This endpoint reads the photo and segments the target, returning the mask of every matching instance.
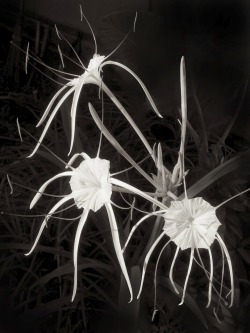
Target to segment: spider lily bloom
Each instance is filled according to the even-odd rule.
[[[85,67],[73,48],[72,48],[79,62],[79,66],[82,68],[83,72],[81,75],[74,75],[67,73],[63,73],[69,77],[64,78],[67,82],[53,97],[47,107],[37,126],[39,126],[48,118],[47,122],[43,131],[35,148],[29,157],[33,156],[39,147],[50,125],[61,106],[68,97],[73,93],[73,98],[71,108],[71,140],[69,154],[70,154],[73,146],[75,131],[75,127],[77,108],[78,103],[81,91],[84,85],[89,84],[93,84],[98,86],[100,90],[107,94],[112,101],[127,119],[147,148],[150,154],[153,152],[139,128],[113,93],[104,83],[101,74],[103,66],[111,64],[121,67],[133,76],[138,81],[153,109],[160,118],[161,116],[153,100],[146,87],[139,77],[130,69],[126,66],[117,62],[107,61],[107,60],[117,49],[123,41],[118,46],[118,47],[107,56],[97,54],[97,46],[95,37],[92,28],[90,27],[95,43],[95,52],[87,67]],[[59,38],[61,38],[61,34],[57,31]],[[57,103],[56,102],[60,95],[61,97]],[[52,108],[52,110],[50,117],[49,114]],[[73,79],[70,77],[74,76]],[[126,38],[128,34],[124,37]]]
[[[173,270],[179,251],[183,250],[191,249],[189,264],[185,281],[180,306],[184,301],[187,285],[194,259],[200,267],[202,267],[209,280],[208,297],[208,302],[207,307],[211,304],[211,299],[212,287],[221,298],[224,276],[224,255],[227,260],[229,271],[231,288],[227,296],[231,295],[230,307],[232,306],[234,297],[234,288],[233,269],[229,253],[224,242],[218,232],[218,229],[221,224],[216,215],[216,210],[227,202],[240,195],[250,190],[250,188],[232,197],[215,207],[211,205],[201,197],[190,199],[186,197],[182,200],[172,201],[170,207],[166,207],[165,211],[160,211],[149,214],[145,216],[133,227],[123,250],[124,251],[136,228],[150,216],[155,215],[162,216],[165,222],[161,233],[155,241],[146,255],[143,267],[141,282],[139,292],[137,298],[141,294],[148,262],[155,248],[165,234],[169,239],[162,249],[157,260],[156,270],[161,255],[163,251],[171,241],[175,243],[177,247],[170,269],[169,277],[175,291],[179,293],[175,285],[173,278]],[[214,270],[213,259],[211,250],[211,246],[215,240],[218,242],[222,252],[222,258],[223,264],[221,282],[221,292],[217,291],[213,284],[214,276],[213,278]],[[210,272],[207,271],[202,260],[199,249],[207,249],[210,261]],[[195,251],[197,252],[198,260],[195,257]]]
[[[46,217],[43,221],[34,243],[30,251],[25,255],[30,255],[36,247],[44,228],[45,228],[50,218],[57,210],[61,206],[73,198],[78,209],[84,209],[77,228],[74,244],[73,256],[74,268],[74,282],[72,302],[75,296],[77,288],[77,258],[80,236],[88,216],[90,210],[97,212],[103,205],[106,208],[109,220],[112,237],[116,254],[122,271],[128,286],[130,293],[130,302],[133,298],[133,295],[130,281],[121,248],[116,220],[111,204],[112,184],[125,188],[130,191],[141,196],[157,205],[157,201],[141,191],[119,180],[112,178],[109,173],[110,165],[109,161],[98,157],[94,158],[90,158],[87,154],[84,153],[80,154],[76,154],[72,157],[67,165],[71,170],[60,173],[44,183],[35,196],[30,205],[30,209],[34,206],[40,198],[49,184],[55,180],[62,177],[70,177],[69,185],[71,189],[71,193],[65,196],[58,202],[54,206],[48,213]],[[84,159],[77,168],[73,168],[72,164],[79,155]]]

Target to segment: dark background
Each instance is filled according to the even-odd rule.
[[[195,0],[188,1],[174,0],[143,1],[89,0],[83,2],[83,9],[96,34],[99,54],[109,54],[118,45],[133,23],[135,11],[138,12],[135,33],[130,33],[120,48],[112,55],[112,59],[128,65],[143,80],[164,117],[162,122],[150,122],[151,109],[137,83],[122,71],[107,68],[106,79],[118,93],[121,85],[125,92],[123,96],[130,108],[130,112],[141,128],[146,127],[151,139],[169,146],[175,141],[175,148],[179,146],[179,133],[174,135],[177,125],[168,124],[169,119],[175,119],[179,117],[180,95],[179,70],[181,57],[185,56],[187,74],[188,118],[192,126],[200,133],[200,123],[196,113],[199,107],[204,117],[209,144],[213,145],[225,135],[225,142],[233,156],[240,152],[248,152],[250,143],[249,85],[250,57],[250,1],[208,0],[201,1]],[[57,66],[60,61],[57,48],[58,41],[54,29],[54,22],[71,43],[86,65],[93,54],[94,49],[93,40],[86,22],[80,22],[79,1],[59,0],[35,0],[14,1],[1,0],[0,5],[0,32],[1,36],[0,53],[0,107],[1,162],[2,188],[7,189],[6,172],[18,176],[15,167],[18,163],[32,175],[24,155],[32,149],[34,142],[29,138],[21,154],[15,150],[19,139],[16,130],[16,116],[36,138],[35,126],[37,119],[57,88],[53,83],[30,66],[27,76],[24,72],[25,55],[9,45],[11,40],[25,50],[29,41],[30,47],[47,65]],[[249,332],[248,315],[250,310],[249,293],[249,246],[250,242],[248,200],[234,204],[220,215],[228,217],[226,238],[235,266],[236,281],[239,293],[238,302],[232,311],[236,326],[227,321],[225,326],[213,325],[214,315],[209,311],[206,319],[210,325],[209,332],[233,332],[235,327],[242,333]],[[37,309],[31,301],[29,311],[20,310],[11,297],[15,286],[10,284],[8,261],[15,251],[8,248],[9,237],[0,242],[2,253],[2,272],[8,272],[1,280],[0,295],[1,300],[0,332],[32,332],[30,320],[33,315],[38,324],[41,318],[49,318],[47,327],[53,327],[55,319],[48,308],[42,308],[43,300]],[[201,332],[206,331],[192,312],[177,306],[178,299],[170,291],[166,292],[162,285],[162,304],[166,298],[175,305],[162,305],[162,316],[158,318],[158,327],[152,325],[150,332]],[[217,204],[239,189],[241,184],[234,185],[235,179],[228,177],[211,190],[208,197]],[[86,306],[89,318],[101,332],[106,333],[112,319],[95,312],[100,304],[90,298]],[[210,165],[200,164],[191,176],[200,177],[219,164],[227,149],[217,152],[212,147],[209,151]],[[38,188],[47,177],[46,170],[53,172],[51,164],[40,163],[39,156],[32,166],[40,169],[30,187]],[[25,244],[26,248],[18,248],[16,278],[21,281],[24,271],[18,271],[19,259],[30,246],[29,230],[17,244]],[[204,302],[204,285],[208,282],[196,277],[195,282],[191,283],[190,292],[199,302],[202,292]],[[245,153],[240,161],[238,175],[241,180],[249,180],[249,154]],[[149,292],[152,286],[152,280],[144,293],[149,297],[142,301],[145,322],[150,323],[152,308],[146,313],[153,296]],[[55,268],[55,264],[49,255],[44,256],[39,251],[38,258],[43,264],[42,276]],[[46,143],[55,151],[67,158],[67,145],[59,140],[57,145],[47,139]],[[9,196],[5,195],[1,200],[4,210],[15,211],[7,204]],[[70,286],[63,304],[68,312],[71,291]],[[15,212],[30,211],[17,201]],[[77,322],[76,312],[80,309],[73,305],[71,321]],[[192,146],[186,154],[192,163],[198,160],[192,158]],[[69,71],[79,72],[74,64],[68,64]],[[63,44],[65,53],[72,57],[72,51]],[[28,177],[19,176],[22,184],[29,182]],[[109,82],[109,73],[114,74],[115,82]],[[109,291],[110,286],[100,285],[101,290]],[[43,286],[38,294],[42,299],[45,292]],[[149,332],[145,323],[142,327],[142,332]],[[118,292],[117,288],[111,292],[114,299]],[[88,239],[83,238],[84,248]],[[86,95],[83,91],[82,104]],[[48,230],[45,241],[50,235]],[[186,275],[180,271],[180,277]],[[86,327],[93,327],[87,322]],[[42,208],[47,209],[46,202]],[[99,239],[101,245],[104,238]],[[47,300],[53,299],[53,294]]]

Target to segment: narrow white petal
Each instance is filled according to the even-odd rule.
[[[10,179],[8,173],[7,175],[7,180],[10,187],[10,193],[12,196],[13,192],[13,188],[12,183]]]
[[[217,206],[215,208],[217,209],[226,203],[239,196],[249,191],[250,191],[250,188],[247,189],[237,194],[226,200]]]
[[[86,222],[89,211],[86,209],[85,208],[80,219],[77,229],[74,242],[73,258],[74,268],[74,281],[73,292],[71,301],[73,301],[75,297],[77,289],[77,261],[78,251],[81,233]]]
[[[159,186],[158,185],[135,161],[131,158],[117,141],[110,133],[104,125],[101,120],[98,116],[94,108],[91,103],[88,103],[89,109],[90,112],[93,118],[93,119],[103,134],[112,145],[116,148],[118,152],[128,160],[130,164],[134,166],[134,168],[138,170],[141,174],[145,178],[155,187]]]
[[[53,97],[47,107],[42,116],[40,120],[36,126],[37,127],[41,125],[46,118],[53,104],[62,91],[68,87],[67,85],[64,85]]]
[[[208,299],[208,303],[206,307],[208,308],[211,302],[211,298],[213,282],[213,270],[214,272],[213,261],[212,254],[210,248],[208,248],[209,255],[210,261],[210,271],[209,282]]]
[[[65,168],[67,168],[71,166],[77,158],[77,157],[82,156],[82,157],[85,161],[85,159],[90,159],[90,157],[85,153],[77,153],[73,155],[70,159]]]
[[[151,216],[153,215],[149,214],[147,215],[142,218],[133,226],[131,230],[124,246],[122,250],[122,252],[124,252],[130,240],[133,235],[133,234],[139,225],[144,221]]]
[[[67,196],[62,199],[51,209],[47,215],[47,216],[43,221],[38,233],[38,234],[32,247],[30,251],[26,254],[25,255],[27,256],[31,254],[35,248],[39,240],[44,229],[47,224],[48,220],[49,220],[51,215],[62,205],[69,200],[72,199],[72,195],[68,195],[70,196]]]
[[[107,211],[109,219],[111,230],[112,237],[115,250],[120,266],[128,286],[130,294],[130,303],[133,299],[133,293],[131,284],[122,252],[122,251],[120,242],[118,229],[114,213],[112,207],[110,203],[106,203],[108,204],[105,204]]]
[[[142,88],[152,107],[155,112],[158,116],[162,118],[162,117],[155,104],[149,92],[144,84],[140,78],[130,69],[126,66],[120,63],[113,61],[105,61],[100,68],[101,68],[106,65],[111,64],[122,68],[131,74],[138,82]]]
[[[162,254],[165,249],[170,242],[172,240],[169,240],[163,247],[160,252],[157,259],[155,268],[154,277],[154,309],[156,309],[157,292],[157,285],[156,281],[157,279],[157,275],[158,265]]]
[[[190,274],[192,266],[194,254],[194,248],[191,248],[191,252],[189,264],[187,273],[184,286],[183,291],[183,293],[181,301],[179,305],[182,305],[184,302],[185,295],[188,281]]]
[[[125,117],[133,128],[139,137],[142,141],[149,153],[152,157],[154,160],[153,152],[151,147],[145,137],[140,130],[137,125],[131,117],[126,110],[112,92],[102,81],[102,85],[100,81],[100,87],[109,97],[112,101],[117,107]]]
[[[165,234],[165,232],[162,232],[155,241],[152,245],[145,258],[143,266],[141,281],[139,291],[137,296],[137,300],[139,298],[141,293],[144,281],[146,270],[148,263],[149,260],[155,248],[159,242]]]
[[[229,306],[230,308],[233,304],[234,298],[234,284],[233,271],[231,259],[228,251],[224,242],[218,233],[217,234],[216,236],[220,244],[221,244],[227,259],[229,269],[231,285],[231,301]]]
[[[29,158],[33,156],[38,149],[43,139],[46,134],[49,127],[59,109],[68,96],[74,91],[75,87],[72,87],[60,100],[53,111],[48,120],[41,135],[35,148],[32,153],[28,156]]]
[[[21,142],[23,142],[23,140],[21,132],[21,128],[19,123],[19,119],[18,118],[16,119],[18,131]]]
[[[67,172],[60,173],[55,176],[51,178],[42,185],[34,197],[30,204],[30,209],[34,208],[33,207],[40,198],[42,195],[47,186],[53,181],[58,178],[65,176],[72,176],[73,172],[74,171],[65,171]]]
[[[79,99],[80,94],[83,86],[86,82],[85,77],[81,77],[77,86],[76,87],[73,98],[71,110],[71,138],[70,149],[68,155],[70,154],[72,149],[74,140],[75,132],[75,127],[76,117],[77,107]]]
[[[180,248],[177,246],[174,257],[171,264],[169,276],[171,282],[174,289],[177,294],[179,294],[179,292],[175,285],[173,278],[173,270],[176,260],[178,253]]]
[[[115,185],[122,187],[129,190],[134,193],[141,196],[142,197],[159,207],[165,210],[169,208],[163,204],[159,201],[153,198],[146,194],[142,191],[130,185],[125,183],[125,182],[112,178],[110,178],[110,182]]]

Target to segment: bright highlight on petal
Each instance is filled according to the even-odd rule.
[[[109,203],[112,192],[112,186],[109,180],[109,174],[110,162],[106,160],[97,157],[94,159],[87,159],[82,162],[74,171],[72,176],[70,180],[70,185],[75,202],[78,208],[82,208],[95,211],[95,212],[101,208],[105,203]]]
[[[203,248],[208,249],[215,239],[218,228],[221,224],[216,215],[216,208],[212,206],[206,201],[200,197],[197,198],[179,201],[172,201],[170,206],[164,215],[163,215],[165,222],[163,229],[165,232],[178,247],[182,250],[190,248]]]

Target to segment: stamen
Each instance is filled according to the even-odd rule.
[[[29,43],[28,41],[26,53],[25,66],[25,72],[27,75],[27,69],[29,57]]]
[[[65,67],[64,64],[63,56],[59,45],[58,43],[58,49],[61,61],[63,69]]]
[[[134,19],[133,32],[135,32],[135,28],[137,19],[137,13],[136,11],[135,19]]]
[[[117,51],[121,46],[127,38],[133,28],[134,33],[135,31],[135,26],[137,18],[137,13],[136,11],[135,20],[134,18],[133,24],[130,28],[128,32],[126,34],[121,41],[114,50],[105,57],[105,61],[107,59]]]
[[[74,74],[66,72],[53,68],[41,60],[35,53],[30,50],[29,51],[29,58],[33,59],[36,62],[44,66],[53,73],[53,74],[58,76],[59,77],[68,81],[72,80],[56,73],[62,73],[62,74],[71,76],[75,77],[79,77],[79,75]],[[30,65],[34,68],[39,72],[54,82],[58,84],[64,85],[63,84],[55,80],[47,75],[42,71],[35,66],[35,65],[30,62]],[[12,46],[13,45],[19,50],[27,56],[27,55],[26,51],[25,51],[17,45],[11,41]],[[33,56],[31,55],[32,53],[33,55]]]
[[[57,35],[60,40],[62,40],[62,39],[59,34],[59,32],[57,28],[57,25],[55,23],[54,27],[55,25],[55,30]]]
[[[122,198],[131,208],[131,221],[132,219],[132,209],[147,215],[149,213],[146,211],[141,210],[136,207],[135,206],[135,198],[134,196],[133,202],[131,205],[125,198],[122,193],[123,192],[119,192],[119,193]]]
[[[64,161],[52,151],[47,147],[44,144],[40,143],[40,145],[44,148],[50,153],[58,160],[63,164],[66,165],[68,164]],[[23,131],[28,135],[33,138],[37,143],[39,141],[32,135],[27,131],[26,130],[22,128],[22,132]],[[72,167],[71,169],[73,169]]]
[[[217,310],[216,312],[215,308],[213,308],[213,312],[216,318],[220,325],[222,323],[219,319],[217,314]]]
[[[199,252],[199,250],[200,249],[196,248],[197,253],[200,261],[200,264],[194,256],[194,261],[195,261],[197,265],[203,269],[209,281],[209,273],[206,269]],[[226,302],[222,296],[221,297],[222,292],[219,293],[215,286],[213,284],[212,287],[215,292],[219,297],[219,298],[223,300],[224,304]],[[220,283],[218,280],[219,279],[214,278],[214,281],[220,285],[220,289],[224,288],[224,289],[228,290],[228,288]]]
[[[7,180],[11,190],[10,193],[12,196],[13,192],[13,187],[9,177],[7,173]]]
[[[93,30],[88,20],[84,14],[82,10],[82,7],[80,3],[81,22],[82,20],[83,16],[85,20],[89,27],[93,37],[95,46],[95,53],[97,56],[97,44],[95,35]]]
[[[112,205],[118,208],[124,210],[128,210],[132,208],[130,207],[122,207],[116,204],[112,201],[110,201]]]
[[[21,133],[21,129],[19,123],[19,119],[18,118],[16,119],[18,131],[21,142],[23,142],[22,136]]]
[[[134,166],[130,166],[132,167],[129,167],[120,171],[110,174],[111,177],[115,176],[122,173],[126,172],[132,169],[134,169]],[[147,156],[138,162],[137,163],[138,165],[141,164],[148,159],[151,155],[149,155]]]
[[[49,194],[44,192],[40,192],[36,190],[26,186],[20,184],[12,181],[12,184],[15,185],[19,186],[20,187],[36,193],[41,193],[46,196],[52,197],[56,197],[61,198],[67,196],[65,195],[59,195]],[[8,178],[8,175],[7,176]]]
[[[55,24],[56,30],[58,33],[58,36],[61,40],[63,37],[63,41],[64,39],[65,41],[69,46],[73,52],[79,62],[84,70],[86,70],[86,68],[82,62],[80,58],[75,50],[68,40],[60,33],[60,34],[62,38],[59,37],[59,31],[58,31],[56,26]]]
[[[73,63],[77,66],[82,69],[82,66],[77,62],[72,59],[68,56],[66,54],[62,53],[63,57],[67,59]],[[67,73],[69,75],[73,75],[71,76],[75,75],[73,76],[77,77],[80,75],[76,75]]]
[[[249,188],[237,194],[226,200],[214,208],[216,209],[216,210],[223,205],[233,199],[249,191],[250,190],[250,186]]]
[[[3,211],[1,211],[1,215],[12,216],[17,217],[34,218],[39,217],[43,217],[47,218],[49,217],[53,219],[63,220],[67,221],[71,221],[78,220],[81,216],[82,214],[76,217],[68,218],[63,217],[55,216],[54,215],[71,208],[73,206],[75,206],[75,204],[74,204],[70,206],[54,213],[49,215],[50,214],[21,214],[7,213]]]

